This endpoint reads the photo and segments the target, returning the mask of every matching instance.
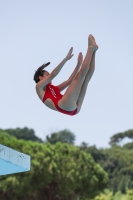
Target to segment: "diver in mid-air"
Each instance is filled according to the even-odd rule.
[[[66,62],[72,58],[73,56],[72,51],[73,53],[73,48],[70,49],[67,55],[59,65],[50,73],[43,69],[46,67],[50,64],[49,62],[43,65],[37,69],[34,75],[34,79],[36,83],[36,91],[39,97],[44,104],[48,107],[56,111],[69,115],[74,115],[78,114],[81,108],[86,92],[88,84],[94,72],[95,66],[95,54],[98,48],[97,43],[96,45],[95,38],[91,35],[89,35],[88,40],[88,47],[86,55],[84,60],[83,61],[83,56],[81,52],[80,53],[79,52],[77,65],[75,69],[69,78],[65,81],[59,85],[57,86],[52,85],[52,81],[58,74]],[[60,92],[65,89],[66,87],[67,89],[63,96]]]

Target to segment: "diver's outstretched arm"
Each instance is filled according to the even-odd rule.
[[[54,76],[57,76],[60,71],[66,62],[72,58],[73,54],[72,55],[73,48],[71,48],[68,53],[67,55],[59,65],[53,70],[51,74],[54,74]]]
[[[78,61],[76,66],[73,72],[69,78],[67,78],[69,79],[65,81],[58,85],[59,90],[61,91],[67,88],[75,78],[79,70],[83,60],[83,56],[81,52],[80,52],[78,56]]]
[[[73,48],[71,48],[68,53],[67,55],[57,67],[45,78],[37,83],[36,88],[37,89],[42,89],[55,78],[55,75],[56,77],[66,62],[72,58],[73,54],[72,55]]]
[[[78,56],[78,61],[76,66],[73,72],[69,78],[68,81],[69,79],[69,83],[71,83],[75,78],[82,64],[83,60],[83,56],[81,52],[80,52]]]

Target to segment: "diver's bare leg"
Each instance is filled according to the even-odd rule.
[[[63,97],[58,103],[59,107],[68,111],[75,110],[73,109],[77,108],[77,103],[81,89],[85,79],[88,72],[92,57],[94,51],[98,49],[98,45],[97,47],[94,37],[91,35],[89,35],[88,42],[88,49],[84,60],[81,68],[77,75],[73,81],[69,86],[66,91]]]
[[[80,110],[85,96],[88,84],[94,72],[95,68],[95,58],[96,50],[93,54],[92,59],[91,61],[89,70],[87,74],[86,73],[86,77],[81,88],[81,89],[77,102],[77,112],[81,111]]]

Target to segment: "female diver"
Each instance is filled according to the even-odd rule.
[[[78,114],[81,108],[85,95],[88,84],[93,74],[95,67],[95,54],[98,47],[93,36],[89,34],[88,41],[88,47],[86,55],[84,61],[81,51],[80,54],[79,52],[77,65],[75,69],[69,78],[69,79],[57,86],[52,85],[52,81],[58,74],[66,62],[72,58],[73,54],[72,55],[73,49],[73,48],[70,49],[67,55],[59,65],[50,73],[43,69],[50,64],[49,62],[45,64],[38,68],[34,75],[34,80],[37,84],[36,85],[36,91],[38,96],[45,105],[51,109],[69,115],[74,115]],[[60,92],[65,89],[66,88],[68,89],[66,91],[63,96]]]

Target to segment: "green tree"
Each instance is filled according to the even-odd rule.
[[[65,143],[74,144],[75,139],[75,135],[71,132],[68,130],[66,129],[61,131],[53,133],[52,133],[50,137],[48,136],[46,136],[46,141],[52,144],[55,144],[57,142]]]
[[[114,147],[104,150],[102,150],[102,153],[106,155],[104,157],[104,161],[102,160],[98,161],[98,162],[104,169],[108,174],[109,176],[109,181],[108,185],[109,189],[113,191],[114,193],[120,190],[123,193],[125,193],[127,188],[131,189],[132,187],[133,189],[133,161],[132,157],[133,153],[133,150],[129,150],[121,147],[115,146]]]
[[[104,149],[99,149],[94,145],[95,146],[90,146],[84,149],[85,152],[91,154],[91,155],[95,161],[95,162],[99,163],[108,174],[109,178],[108,186],[107,186],[114,194],[118,191],[120,190],[123,194],[126,193],[126,189],[129,188],[129,189],[133,188],[133,161],[132,157],[133,153],[133,148],[129,149],[124,148],[126,147],[117,146],[119,145],[114,145],[110,148]]]
[[[114,134],[110,139],[110,140],[109,144],[112,145],[116,144],[120,144],[120,143],[123,139],[127,137],[132,140],[133,143],[133,130],[132,129],[121,133]]]
[[[88,145],[88,143],[84,142],[82,142],[80,146],[81,149],[87,149]]]
[[[21,139],[34,141],[39,142],[44,142],[42,140],[35,135],[35,131],[32,129],[30,129],[26,127],[22,128],[10,129],[12,128],[8,129],[2,130],[5,131],[12,136],[16,137],[17,139]]]
[[[113,193],[109,191],[106,191],[105,189],[105,193],[102,193],[94,198],[94,200],[113,200]],[[118,200],[118,199],[117,198],[117,200]]]
[[[30,141],[18,140],[14,137],[12,137],[3,132],[0,132],[0,143],[1,143],[17,150],[25,153],[31,155],[31,171],[7,176],[0,176],[0,196],[1,200],[6,200],[10,199],[15,200],[35,200],[39,199],[48,200],[52,200],[53,198],[56,200],[73,200],[80,196],[80,200],[83,200],[88,197],[91,199],[95,196],[102,190],[106,187],[108,179],[107,175],[100,165],[96,163],[90,155],[91,154],[86,153],[79,148],[69,144],[56,143],[55,145],[51,145],[50,143],[42,144],[35,142]]]
[[[91,154],[91,155],[96,162],[100,162],[101,160],[105,160],[105,154],[102,153],[96,146],[97,145],[92,145],[94,146],[90,146],[86,148],[82,148],[82,146],[80,147],[86,151],[84,152]]]
[[[127,195],[126,200],[133,200],[133,189],[131,190],[127,190]]]
[[[123,145],[123,148],[130,149],[128,150],[133,149],[133,143],[131,142],[129,143],[127,143]]]
[[[127,137],[132,140],[132,144],[133,142],[133,130],[129,130],[123,133],[125,137]]]
[[[116,133],[118,134],[114,134],[110,139],[110,140],[109,144],[112,145],[117,144],[121,144],[119,143],[123,140],[124,136],[123,133]]]

